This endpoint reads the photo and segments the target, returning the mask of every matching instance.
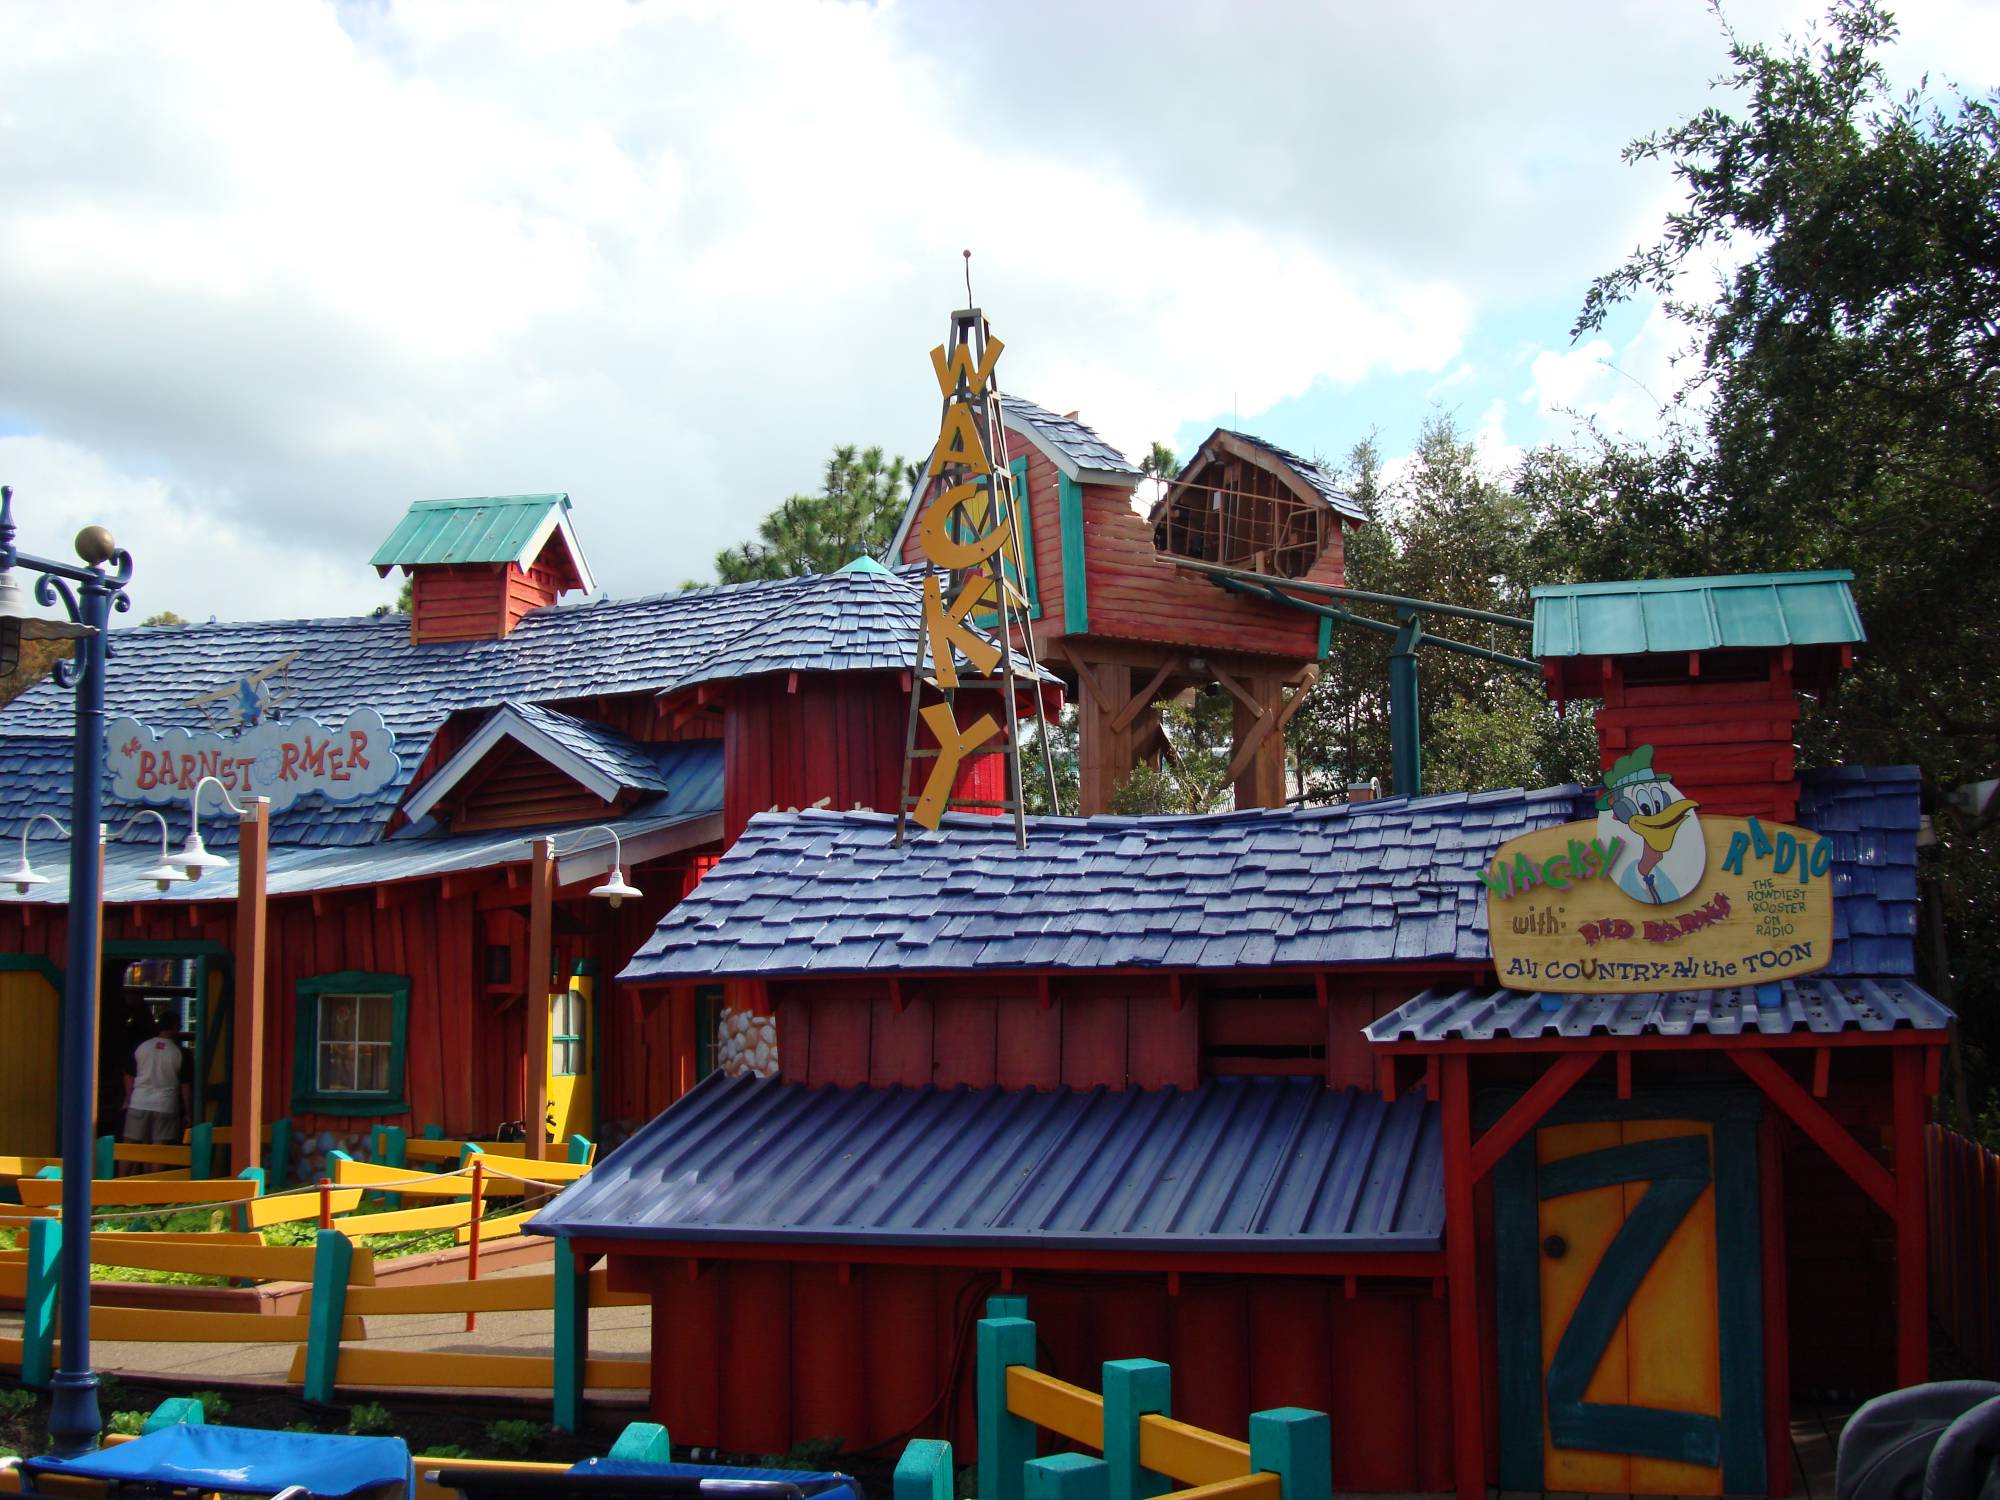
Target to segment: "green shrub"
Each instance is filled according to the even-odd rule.
[[[301,1421],[285,1425],[281,1430],[289,1433],[316,1434],[319,1430],[316,1425],[310,1422]]]
[[[545,1438],[547,1430],[545,1424],[523,1419],[500,1419],[489,1424],[485,1430],[488,1443],[493,1449],[506,1456],[520,1458],[535,1450]]]
[[[192,1392],[192,1398],[202,1407],[205,1420],[209,1423],[217,1423],[231,1411],[231,1403],[220,1393],[213,1390]]]
[[[392,1433],[394,1424],[393,1414],[387,1407],[378,1402],[366,1402],[350,1408],[348,1432],[355,1435],[379,1435]]]
[[[426,1459],[461,1460],[474,1457],[470,1450],[455,1444],[443,1444],[428,1449],[419,1457]]]
[[[106,1425],[106,1432],[117,1435],[136,1436],[142,1434],[148,1414],[137,1410],[123,1410],[112,1413]]]
[[[11,1389],[0,1392],[0,1419],[13,1419],[24,1415],[35,1407],[38,1401],[36,1393],[27,1389]]]

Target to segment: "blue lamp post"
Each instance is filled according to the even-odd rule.
[[[23,554],[16,550],[11,488],[0,487],[0,674],[14,671],[24,639],[80,640],[77,658],[56,663],[55,679],[75,691],[71,861],[61,1059],[62,1234],[59,1266],[60,1356],[54,1376],[48,1434],[56,1456],[71,1456],[95,1448],[101,1431],[96,1375],[90,1363],[90,1246],[94,1061],[96,1049],[101,913],[101,782],[104,752],[104,690],[110,614],[131,609],[126,589],[132,562],[103,527],[86,527],[75,539],[81,566]],[[44,607],[62,604],[68,621],[41,618],[29,609],[14,576],[17,568],[38,574],[34,597]]]

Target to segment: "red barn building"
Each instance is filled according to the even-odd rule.
[[[1834,897],[1827,967],[1799,979],[1642,994],[1503,990],[1489,936],[1487,866],[1503,842],[1592,817],[1599,799],[1577,786],[1180,818],[1039,819],[1024,850],[990,822],[962,817],[898,848],[888,816],[830,811],[761,815],[643,946],[622,978],[671,991],[722,980],[759,989],[777,1019],[778,1077],[709,1081],[642,1131],[534,1223],[653,1298],[653,1409],[680,1441],[755,1452],[833,1436],[859,1448],[918,1433],[971,1443],[969,1336],[987,1291],[1025,1292],[1054,1374],[1091,1386],[1101,1360],[1145,1355],[1172,1364],[1174,1416],[1241,1436],[1249,1411],[1291,1405],[1331,1412],[1338,1489],[1789,1494],[1788,1406],[1793,1388],[1875,1389],[1921,1377],[1925,1358],[1923,1110],[1949,1014],[1913,985],[1915,773],[1848,769],[1802,776],[1770,759],[1760,806],[1797,806]],[[1850,604],[1828,615],[1823,575],[1602,589],[1580,615],[1642,599],[1709,623],[1708,645],[1662,633],[1691,725],[1707,682],[1730,688],[1859,639]],[[1587,629],[1581,640],[1633,683],[1661,669]],[[1761,660],[1714,673],[1711,652]],[[1553,590],[1537,610],[1580,612]]]

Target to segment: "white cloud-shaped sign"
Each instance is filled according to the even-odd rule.
[[[107,729],[107,756],[116,798],[143,803],[168,804],[185,802],[203,776],[215,776],[232,797],[267,796],[275,813],[312,791],[339,803],[370,795],[389,784],[400,769],[391,731],[375,709],[356,709],[338,727],[328,728],[310,718],[259,724],[236,737],[174,729],[159,734],[129,716],[112,722]]]

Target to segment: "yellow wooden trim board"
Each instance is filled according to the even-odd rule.
[[[136,1236],[100,1233],[92,1235],[91,1254],[96,1264],[257,1280],[311,1281],[317,1252],[311,1246],[235,1245],[138,1241]],[[372,1252],[356,1250],[356,1262],[366,1255],[372,1276]]]
[[[523,1231],[525,1225],[532,1221],[538,1210],[531,1210],[518,1213],[498,1216],[482,1220],[481,1227],[482,1243],[518,1235]],[[455,1236],[457,1243],[466,1245],[470,1240],[470,1224],[457,1228]]]
[[[119,1162],[173,1166],[188,1166],[191,1162],[191,1148],[187,1145],[178,1145],[159,1143],[133,1143],[120,1141],[113,1144],[113,1160]]]
[[[225,1204],[244,1202],[257,1196],[257,1186],[253,1181],[236,1179],[188,1180],[183,1172],[177,1177],[163,1173],[136,1177],[93,1180],[91,1195],[94,1207]],[[22,1178],[17,1185],[23,1204],[30,1207],[57,1207],[60,1203],[62,1184],[59,1179]]]
[[[1101,1450],[1103,1446],[1103,1401],[1100,1395],[1025,1366],[1015,1365],[1006,1370],[1006,1393],[1008,1411],[1067,1438]]]
[[[1244,1476],[1172,1492],[1173,1500],[1281,1500],[1282,1482],[1278,1473],[1260,1472]]]
[[[1139,1454],[1141,1465],[1188,1485],[1207,1486],[1250,1474],[1249,1444],[1168,1418],[1149,1414],[1140,1417]]]
[[[92,1335],[101,1340],[145,1342],[299,1343],[307,1339],[311,1330],[309,1314],[274,1314],[97,1306],[92,1309]],[[361,1339],[365,1335],[360,1316],[343,1317],[342,1339]]]
[[[553,1388],[554,1362],[553,1357],[375,1349],[343,1347],[339,1353],[335,1383],[348,1386],[460,1389]],[[588,1389],[650,1389],[650,1362],[643,1360],[587,1359],[584,1382]],[[295,1352],[288,1376],[288,1384],[303,1381],[306,1350],[302,1347]]]
[[[372,1214],[354,1214],[333,1219],[333,1227],[351,1236],[456,1228],[467,1223],[471,1212],[471,1202],[462,1200],[425,1207]]]
[[[277,1224],[317,1219],[320,1211],[320,1197],[316,1192],[250,1199],[241,1210],[253,1230]],[[328,1205],[335,1214],[350,1212],[359,1206],[363,1194],[360,1188],[332,1189],[328,1195]]]

